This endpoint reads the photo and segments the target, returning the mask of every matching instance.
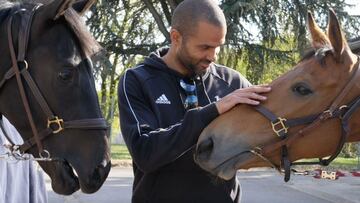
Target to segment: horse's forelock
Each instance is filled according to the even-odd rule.
[[[329,52],[333,52],[333,49],[331,45],[328,45],[326,44],[320,48],[316,49],[312,49],[306,52],[300,61],[301,62],[308,59],[312,58],[314,55],[317,61],[318,60],[322,66],[324,64],[323,62],[325,57]]]
[[[332,52],[334,51],[332,50],[334,50],[332,46],[328,45],[324,45],[326,46],[320,48],[316,50],[315,55],[316,59],[321,62],[322,65],[323,63],[322,64],[323,60],[327,53]]]
[[[74,9],[70,8],[65,12],[64,16],[69,27],[73,32],[77,39],[86,57],[90,58],[98,53],[103,50],[103,49],[93,36],[88,30],[80,15],[74,10]],[[6,0],[0,0],[0,25],[3,21],[7,17],[12,10],[16,9],[24,4],[20,1],[16,2],[10,2]],[[52,0],[35,0],[31,1],[26,1],[26,4],[30,5],[34,3],[42,3],[49,2]]]
[[[85,24],[82,20],[78,13],[74,10],[74,9],[70,8],[65,12],[64,16],[66,20],[66,21],[73,32],[77,37],[79,41],[81,47],[85,55],[90,58],[97,53],[102,50],[102,48],[98,42],[97,42],[93,36],[88,30]]]

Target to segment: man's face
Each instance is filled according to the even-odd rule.
[[[180,63],[187,68],[190,72],[190,74],[199,74],[205,71],[210,65],[210,64],[216,60],[216,56],[220,50],[220,46],[224,44],[225,40],[226,31],[226,27],[221,27],[202,21],[197,24],[197,28],[195,28],[193,33],[190,33],[186,36],[181,36],[181,42],[178,47],[176,56]]]

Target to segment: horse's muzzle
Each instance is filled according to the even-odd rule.
[[[106,162],[108,163],[104,162],[98,166],[90,176],[83,178],[79,177],[79,180],[81,191],[88,194],[94,193],[97,191],[98,191],[105,181],[110,171],[111,167],[111,163],[110,161]]]

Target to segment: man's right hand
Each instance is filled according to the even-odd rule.
[[[245,88],[238,89],[229,94],[218,101],[216,102],[216,106],[218,110],[219,114],[225,113],[236,105],[238,104],[242,104],[257,105],[261,103],[259,102],[268,99],[260,94],[265,93],[271,91],[271,87],[267,85],[259,85],[257,86],[252,86]]]

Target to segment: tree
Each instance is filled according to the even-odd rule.
[[[337,13],[340,20],[345,25],[344,29],[347,33],[348,38],[359,36],[359,18],[350,16],[343,9],[349,5],[340,0],[286,0],[282,1],[274,0],[253,0],[249,1],[237,0],[222,0],[221,5],[227,18],[228,26],[228,33],[227,37],[228,45],[238,53],[237,57],[245,57],[246,62],[246,75],[250,81],[256,84],[263,81],[263,76],[267,68],[273,68],[266,65],[278,61],[281,65],[285,65],[281,62],[286,62],[290,68],[297,57],[293,55],[302,55],[308,46],[306,35],[306,22],[307,10],[315,14],[315,18],[319,20],[323,28],[326,24],[326,19],[329,8],[333,8]],[[296,46],[292,46],[287,50],[277,48],[279,44],[285,44],[294,45],[295,42]]]

